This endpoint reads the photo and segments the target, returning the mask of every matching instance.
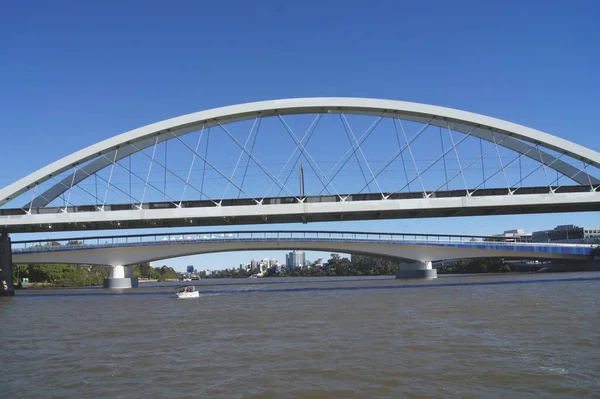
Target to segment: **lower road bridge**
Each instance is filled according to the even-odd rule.
[[[438,273],[432,266],[432,262],[444,260],[489,257],[520,259],[591,261],[596,247],[588,244],[540,243],[519,242],[513,238],[479,236],[391,233],[340,232],[326,231],[221,231],[211,232],[160,233],[116,236],[80,237],[51,240],[34,240],[13,242],[12,253],[5,251],[5,259],[12,258],[13,263],[59,263],[109,265],[111,269],[110,277],[104,282],[106,288],[131,288],[138,284],[133,275],[133,265],[145,262],[190,255],[234,251],[257,250],[283,250],[298,249],[368,255],[396,259],[400,262],[396,278],[436,278]]]

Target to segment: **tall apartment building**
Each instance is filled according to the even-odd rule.
[[[305,253],[302,251],[295,250],[286,255],[286,270],[290,271],[295,269],[296,268],[300,268],[304,266],[305,262]]]

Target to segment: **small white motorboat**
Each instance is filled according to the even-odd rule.
[[[185,286],[187,287],[183,287],[179,288],[178,292],[175,293],[176,297],[181,299],[194,298],[199,298],[199,291],[196,291],[194,286]]]

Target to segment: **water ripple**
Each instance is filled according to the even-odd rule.
[[[165,397],[226,398],[375,398],[489,397],[550,398],[594,397],[600,390],[598,346],[600,339],[600,273],[571,273],[542,275],[465,276],[426,282],[406,282],[388,278],[326,279],[295,281],[282,280],[260,285],[243,281],[221,284],[202,281],[198,285],[205,294],[200,299],[184,301],[171,299],[171,286],[146,287],[117,294],[97,289],[24,290],[12,298],[0,300],[0,330],[1,398],[161,398]]]

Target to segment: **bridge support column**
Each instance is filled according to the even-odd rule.
[[[111,266],[110,272],[108,278],[104,279],[103,287],[111,289],[118,289],[133,288],[138,287],[138,279],[133,277],[133,266],[128,266],[117,265],[115,266]]]
[[[396,274],[396,279],[408,279],[437,278],[437,270],[432,268],[432,262],[420,262],[418,261],[413,263],[399,263],[398,270]]]
[[[134,270],[133,266],[125,266],[124,268],[125,278],[129,278],[131,281],[131,287],[136,289],[139,285],[138,278],[134,277]]]
[[[7,232],[0,232],[0,296],[12,296],[15,294],[13,281],[12,258],[11,240]]]

